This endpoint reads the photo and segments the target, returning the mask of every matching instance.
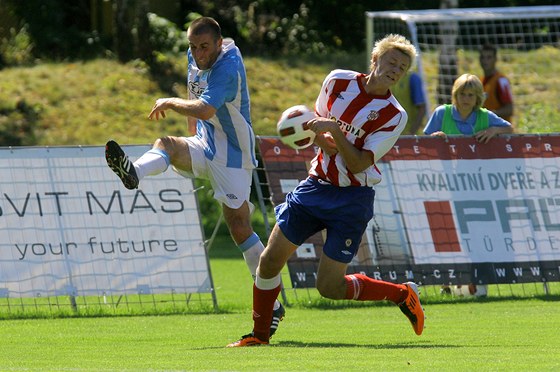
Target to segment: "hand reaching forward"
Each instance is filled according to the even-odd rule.
[[[307,128],[318,134],[329,132],[332,134],[335,131],[340,131],[338,124],[333,120],[320,117],[316,117],[307,122]]]
[[[161,115],[161,118],[166,118],[165,110],[169,109],[170,107],[170,99],[168,98],[159,98],[161,99],[157,99],[151,111],[148,116],[149,119],[152,120],[155,118],[155,120],[159,120]]]
[[[445,138],[447,138],[447,135],[442,131],[437,131],[430,134],[430,136]]]
[[[486,129],[478,132],[474,135],[475,139],[480,143],[484,143],[484,144],[488,143],[490,139],[499,134],[498,127],[490,127]]]

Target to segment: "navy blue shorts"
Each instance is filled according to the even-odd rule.
[[[339,262],[350,263],[357,252],[363,235],[368,223],[373,216],[373,207],[375,192],[371,187],[339,187],[324,183],[310,177],[303,181],[291,192],[287,194],[285,202],[275,207],[275,211],[277,224],[288,240],[299,246],[312,235],[326,228],[326,240],[323,251],[328,257]]]

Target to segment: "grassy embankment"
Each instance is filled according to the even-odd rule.
[[[0,126],[16,121],[28,121],[28,126],[36,126],[36,142],[22,144],[52,145],[100,145],[112,137],[131,143],[148,143],[161,134],[184,134],[184,118],[172,113],[164,121],[150,122],[147,115],[156,98],[173,95],[186,96],[184,80],[186,66],[183,58],[177,58],[172,66],[152,77],[143,64],[135,62],[123,65],[111,60],[99,60],[71,63],[48,63],[30,67],[11,68],[0,71]],[[283,109],[298,104],[305,104],[312,107],[324,76],[333,68],[363,69],[365,64],[363,55],[340,55],[335,57],[269,59],[246,57],[246,63],[252,99],[252,116],[255,132],[260,135],[274,135],[276,121]],[[516,126],[521,133],[543,133],[560,132],[560,64],[554,63],[560,56],[559,49],[547,48],[522,54],[523,60],[502,63],[503,70],[511,71],[514,76],[521,75],[516,66],[532,65],[532,74],[523,73],[526,85],[513,87],[516,94]],[[428,92],[433,103],[438,79],[433,56],[426,53],[424,57]],[[468,72],[471,66],[478,67],[474,54],[462,56],[459,73]]]

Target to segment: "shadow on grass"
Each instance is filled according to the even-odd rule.
[[[512,301],[525,301],[530,300],[553,301],[560,301],[560,295],[541,295],[519,296],[511,295],[512,296],[507,296],[477,297],[461,298],[446,296],[442,296],[442,298],[431,297],[425,298],[421,298],[422,304],[429,304],[431,305],[444,304],[477,303],[490,303]]]
[[[296,300],[292,299],[287,306],[288,308],[293,307],[300,308],[319,309],[327,311],[330,310],[339,310],[357,308],[392,307],[396,306],[388,301],[378,301],[374,302],[368,301],[334,300],[325,299],[318,295],[311,295],[306,299],[301,296]],[[447,297],[437,298],[435,297],[421,298],[422,305],[432,305],[467,304],[494,303],[512,301],[526,301],[530,300],[551,301],[560,301],[560,295],[537,295],[528,297],[515,296],[499,297],[477,297],[467,298]]]
[[[371,344],[342,343],[322,342],[312,342],[290,341],[281,341],[276,343],[274,342],[268,345],[259,347],[271,347],[294,348],[361,348],[379,350],[386,350],[401,349],[405,350],[410,349],[437,349],[460,348],[468,347],[470,346],[452,344],[430,343],[426,341],[417,342],[401,343]],[[225,347],[219,346],[213,346],[209,347],[203,347],[195,348],[192,350],[198,350],[221,349]]]
[[[282,341],[271,344],[270,346],[286,347],[307,348],[311,347],[320,348],[346,348],[351,347],[360,348],[377,349],[381,350],[386,349],[423,349],[446,348],[457,348],[464,347],[464,345],[436,344],[430,343],[426,341],[405,343],[398,343],[394,344],[390,343],[384,344],[377,344],[369,345],[365,344],[345,343],[319,342]]]

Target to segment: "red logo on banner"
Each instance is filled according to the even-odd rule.
[[[460,252],[461,248],[458,239],[456,227],[454,222],[450,204],[450,201],[424,201],[424,205],[426,212],[431,233],[436,252]]]

